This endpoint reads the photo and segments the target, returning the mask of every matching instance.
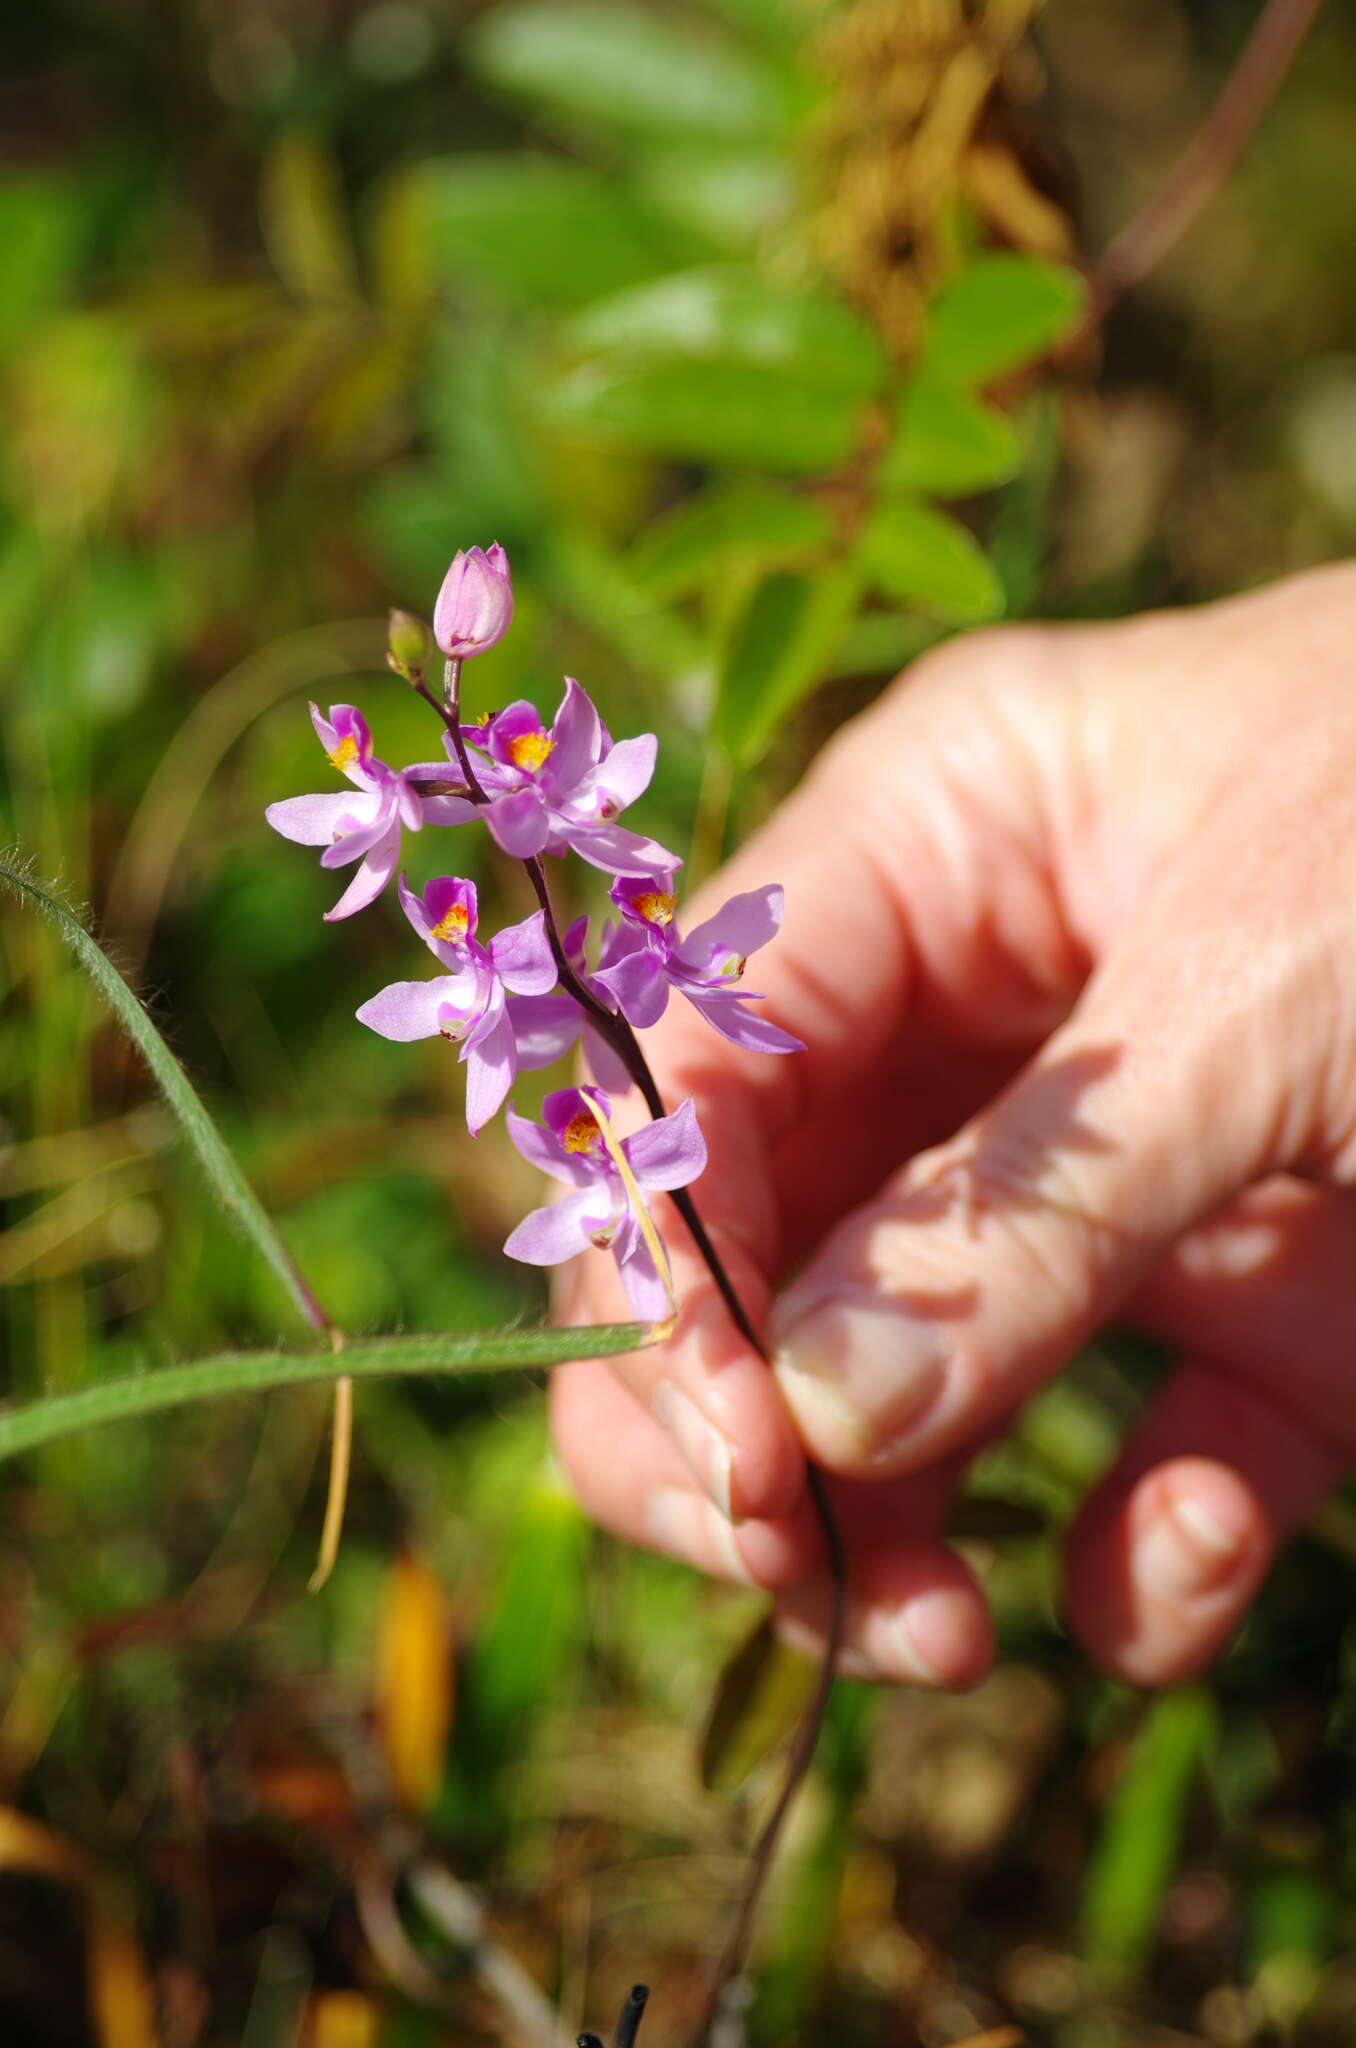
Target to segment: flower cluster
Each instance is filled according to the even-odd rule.
[[[513,595],[507,556],[498,545],[456,555],[435,604],[432,638],[447,660],[441,701],[424,682],[427,630],[408,613],[393,613],[389,662],[443,717],[443,758],[395,769],[376,756],[367,722],[353,706],[311,707],[312,722],[329,762],[351,788],[276,802],[265,812],[270,825],[296,843],[323,848],[321,866],[358,868],[326,920],[343,920],[371,904],[400,869],[402,834],[482,820],[501,850],[527,863],[540,909],[483,941],[475,883],[453,874],[436,876],[419,893],[398,875],[400,907],[441,970],[429,979],[394,982],[360,1005],[357,1019],[391,1041],[441,1037],[456,1045],[467,1070],[466,1116],[476,1134],[506,1102],[519,1071],[551,1065],[581,1040],[598,1087],[568,1088],[546,1096],[541,1124],[509,1112],[508,1133],[521,1154],[571,1191],[528,1217],[511,1234],[504,1249],[528,1263],[552,1264],[594,1244],[612,1250],[635,1315],[648,1321],[664,1315],[668,1289],[650,1250],[655,1233],[634,1209],[642,1192],[683,1189],[703,1171],[707,1154],[691,1100],[617,1145],[610,1135],[608,1089],[622,1090],[646,1070],[635,1032],[657,1022],[675,990],[733,1043],[762,1052],[794,1052],[800,1043],[753,1008],[761,999],[741,984],[747,958],[776,935],[783,895],[776,885],[735,897],[683,938],[677,922],[676,855],[616,821],[650,786],[658,748],[653,734],[614,741],[587,694],[572,677],[549,726],[530,702],[517,701],[478,724],[462,724],[458,703],[461,664],[497,644],[512,623]],[[608,876],[617,919],[603,924],[591,967],[587,917],[562,936],[554,926],[540,856],[573,852]]]

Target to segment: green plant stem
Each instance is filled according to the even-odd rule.
[[[648,1325],[629,1323],[561,1329],[523,1329],[363,1340],[348,1344],[341,1354],[262,1351],[221,1355],[100,1383],[0,1413],[0,1461],[91,1426],[138,1418],[188,1403],[348,1377],[357,1379],[433,1373],[470,1374],[514,1369],[531,1371],[576,1359],[618,1355],[644,1347],[653,1339]]]

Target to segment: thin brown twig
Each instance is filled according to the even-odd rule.
[[[1113,239],[1089,272],[1091,295],[1087,325],[1099,323],[1113,304],[1158,266],[1218,191],[1254,133],[1321,10],[1324,0],[1268,0],[1219,96],[1167,178],[1144,207]]]

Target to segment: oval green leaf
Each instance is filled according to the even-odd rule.
[[[885,349],[873,331],[849,305],[826,294],[791,294],[780,291],[747,269],[711,266],[672,276],[594,304],[568,324],[565,340],[583,353],[627,353],[637,356],[737,363],[783,373],[801,381],[863,400],[880,390],[888,367]]]
[[[465,46],[473,67],[492,84],[570,119],[603,129],[645,135],[698,135],[713,139],[758,139],[778,132],[787,114],[785,87],[775,70],[729,39],[688,22],[601,0],[523,0],[488,13],[467,36]]]
[[[969,392],[934,373],[923,371],[911,379],[897,410],[893,435],[877,475],[882,488],[953,497],[989,488],[1013,477],[1021,461],[1021,444],[1011,420]]]
[[[527,308],[570,309],[693,260],[701,251],[674,226],[612,180],[562,159],[467,155],[430,171],[431,262],[441,262],[444,272],[463,273]]]
[[[814,499],[752,478],[718,483],[694,494],[648,525],[629,558],[633,575],[653,596],[668,601],[697,591],[728,563],[751,561],[768,568],[827,549],[832,531],[828,515]]]
[[[733,761],[746,766],[763,755],[786,716],[812,691],[831,669],[833,654],[850,621],[860,595],[860,579],[855,565],[841,564],[815,577],[774,574],[758,585],[733,632],[720,677],[712,730],[713,738]]]
[[[645,453],[720,466],[757,468],[787,474],[814,474],[837,467],[848,458],[858,435],[858,407],[848,395],[821,390],[785,376],[731,363],[690,362],[634,365],[587,364],[566,377],[545,400],[550,414],[559,422]]]
[[[990,561],[969,531],[954,519],[930,507],[912,502],[878,506],[859,542],[859,558],[866,577],[886,596],[915,606],[955,623],[973,623],[997,617],[1003,610],[1002,586]]]
[[[929,369],[957,383],[982,384],[1035,360],[1077,325],[1087,306],[1087,289],[1080,274],[1067,266],[1013,252],[996,252],[978,258],[942,288],[929,310],[923,359]]]

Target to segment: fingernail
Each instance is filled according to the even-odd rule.
[[[839,1297],[821,1305],[785,1330],[773,1366],[809,1443],[831,1460],[884,1462],[897,1453],[940,1391],[945,1373],[934,1327],[897,1309]]]
[[[651,1401],[652,1414],[674,1441],[696,1478],[727,1522],[733,1521],[732,1500],[732,1449],[687,1395],[672,1380],[662,1380],[655,1389]]]
[[[939,1672],[928,1662],[919,1649],[914,1628],[911,1624],[907,1607],[890,1618],[887,1624],[889,1645],[894,1654],[889,1669],[909,1675],[915,1682],[925,1686],[940,1687],[944,1682]]]
[[[685,1487],[658,1487],[648,1502],[647,1517],[651,1540],[660,1551],[704,1570],[720,1570],[740,1584],[751,1585],[754,1581],[742,1556],[733,1526],[710,1502]]]
[[[1159,1599],[1178,1600],[1198,1597],[1231,1576],[1244,1547],[1243,1537],[1226,1529],[1200,1501],[1191,1496],[1174,1496],[1161,1508],[1135,1546],[1133,1567],[1135,1579],[1144,1591]]]

